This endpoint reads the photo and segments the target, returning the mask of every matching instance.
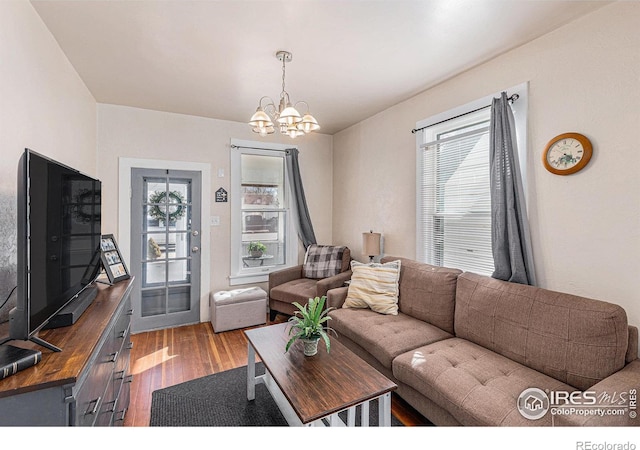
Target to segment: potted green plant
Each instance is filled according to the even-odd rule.
[[[249,247],[250,256],[257,258],[261,257],[266,250],[267,248],[265,244],[264,244],[259,241],[254,241],[250,242]]]
[[[316,355],[319,339],[322,338],[326,345],[327,352],[330,352],[330,340],[328,332],[336,332],[325,324],[332,318],[327,314],[332,308],[323,309],[327,298],[328,297],[324,296],[321,297],[310,298],[308,303],[303,306],[296,302],[292,304],[299,310],[287,320],[291,323],[289,330],[289,336],[293,335],[286,344],[285,352],[287,352],[293,343],[299,339],[303,341],[304,345],[304,355],[309,356]]]

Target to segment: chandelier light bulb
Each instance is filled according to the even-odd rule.
[[[296,124],[292,124],[286,127],[286,134],[293,138],[304,134],[304,132],[297,127]]]

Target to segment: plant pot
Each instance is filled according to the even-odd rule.
[[[258,258],[262,256],[263,255],[263,251],[251,251],[250,253],[251,257],[256,258]]]
[[[304,345],[304,355],[307,356],[312,356],[316,354],[318,349],[318,346],[319,338],[314,338],[316,339],[301,339]]]

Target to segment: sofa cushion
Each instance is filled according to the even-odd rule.
[[[628,341],[628,330],[626,313],[620,306],[605,302],[494,279],[470,273],[464,273],[458,277],[455,313],[455,333],[457,337],[469,340],[522,364],[583,390],[624,367]]]
[[[316,294],[316,286],[318,281],[316,280],[304,278],[300,278],[276,286],[271,289],[269,294],[272,299],[287,303],[291,303],[295,301],[305,305],[310,298],[315,298]]]
[[[459,338],[451,338],[418,348],[398,356],[393,362],[393,375],[401,382],[420,392],[455,417],[461,424],[469,426],[550,426],[552,418],[550,413],[535,421],[523,417],[517,409],[518,398],[523,391],[532,387],[542,389],[575,391],[572,387],[475,344]]]
[[[331,320],[329,324],[339,335],[343,335],[365,349],[384,366],[390,369],[392,360],[397,356],[413,348],[433,342],[451,337],[451,334],[431,325],[401,313],[397,315],[383,315],[367,309],[348,309],[343,308],[330,311]]]
[[[337,275],[343,271],[343,258],[347,247],[343,246],[319,245],[313,244],[308,246],[305,256],[305,260],[303,266],[303,276],[307,278],[316,279],[328,278]]]
[[[374,263],[364,264],[357,261],[351,261],[351,267],[352,273],[347,296],[342,308],[369,308],[374,311],[383,314],[397,315],[398,311],[398,284],[400,269],[400,260],[392,261],[382,264]]]
[[[454,314],[457,277],[463,272],[461,270],[434,266],[408,259],[388,256],[383,258],[381,262],[396,260],[401,260],[401,270],[399,284],[399,310],[403,313],[436,326],[450,333],[454,333]]]

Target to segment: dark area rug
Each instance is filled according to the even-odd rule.
[[[254,401],[248,401],[246,397],[246,387],[247,367],[245,366],[153,391],[152,398],[150,426],[172,427],[187,426],[237,427],[242,426],[258,427],[263,426],[289,426],[263,383],[256,386],[256,397]],[[370,405],[370,425],[375,426],[378,422],[378,402],[373,400]],[[256,366],[256,374],[264,374],[264,367],[259,362]],[[392,426],[402,426],[401,422],[392,415]],[[358,423],[360,411],[359,407],[357,411]],[[347,414],[341,413],[344,420]]]

